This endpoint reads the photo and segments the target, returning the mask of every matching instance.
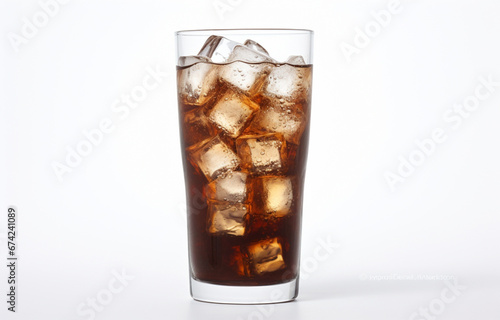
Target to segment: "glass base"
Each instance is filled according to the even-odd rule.
[[[289,282],[281,284],[261,286],[235,286],[219,285],[198,281],[191,277],[190,282],[191,297],[196,300],[206,302],[232,304],[264,304],[285,302],[294,300],[298,294],[298,278]]]

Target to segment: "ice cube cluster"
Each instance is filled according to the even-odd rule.
[[[248,40],[241,44],[219,36],[210,36],[197,55],[181,57],[178,62],[178,81],[179,102],[187,156],[195,171],[204,177],[206,182],[203,192],[207,202],[207,232],[215,236],[243,237],[248,236],[253,217],[265,218],[270,223],[278,223],[293,213],[294,197],[297,191],[294,185],[295,177],[289,173],[288,167],[295,154],[288,150],[296,150],[308,122],[308,110],[304,110],[310,99],[311,72],[301,56],[292,56],[284,63],[277,63],[258,42]],[[272,236],[263,238],[243,248],[238,246],[235,259],[243,262],[245,271],[257,275],[278,270],[285,267],[280,239]]]

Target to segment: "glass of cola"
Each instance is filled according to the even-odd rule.
[[[177,83],[180,132],[186,191],[191,294],[194,299],[208,302],[249,304],[292,301],[298,293],[301,222],[311,109],[312,75],[312,31],[301,29],[233,29],[229,30],[193,30],[177,32]]]

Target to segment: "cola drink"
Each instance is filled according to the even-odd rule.
[[[219,36],[210,36],[197,56],[180,57],[177,69],[179,118],[187,201],[190,270],[192,278],[202,282],[221,285],[244,286],[272,285],[289,281],[298,278],[303,191],[308,147],[312,78],[312,65],[306,64],[301,56],[292,56],[284,62],[276,62],[261,45],[251,39],[241,44]]]

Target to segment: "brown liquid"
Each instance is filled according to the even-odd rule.
[[[226,285],[266,285],[286,282],[297,278],[299,265],[302,201],[309,135],[312,65],[296,66],[286,65],[285,69],[300,80],[294,93],[282,96],[276,94],[284,91],[271,86],[269,82],[281,80],[272,78],[272,71],[281,66],[269,63],[253,64],[259,71],[258,81],[245,92],[224,79],[224,68],[233,68],[236,74],[236,67],[230,64],[220,65],[205,63],[200,63],[187,67],[178,67],[179,111],[187,201],[189,249],[192,278],[205,282]],[[220,155],[236,155],[238,160],[230,162],[230,168],[215,166],[221,170],[211,171],[211,163],[205,168],[194,151],[211,144],[205,141],[217,136],[229,150]],[[231,177],[231,172],[243,172],[246,176],[244,199],[219,199],[214,202],[211,186],[216,185],[227,176]],[[183,90],[197,91],[183,85],[193,75],[193,68],[208,68],[212,71],[204,77],[211,80],[203,82],[200,96],[183,94]],[[225,213],[214,218],[211,214],[224,207],[230,208],[244,208],[247,214],[234,220],[220,219]],[[248,113],[237,121],[228,116],[233,105],[225,106],[217,103],[233,99],[245,102],[241,110]],[[244,150],[258,150],[252,156],[254,165],[245,160]],[[256,143],[270,149],[252,149],[252,143]],[[248,142],[249,148],[245,149],[246,138],[250,135],[257,138]],[[259,142],[260,136],[273,140],[269,143]],[[266,161],[281,154],[281,161]],[[219,177],[216,183],[208,184]]]

